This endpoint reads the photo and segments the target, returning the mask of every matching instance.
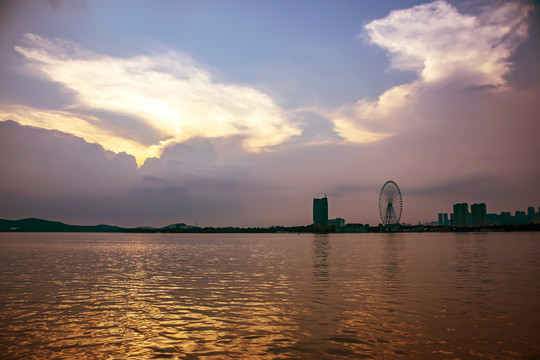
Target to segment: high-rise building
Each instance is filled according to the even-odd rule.
[[[324,227],[328,226],[328,202],[325,194],[325,198],[313,198],[313,224],[319,226]]]
[[[438,224],[439,226],[443,226],[445,225],[443,219],[443,213],[439,213],[438,216]]]
[[[468,225],[469,213],[468,208],[468,204],[466,203],[459,203],[453,205],[453,225],[456,227],[467,227]]]
[[[487,211],[486,210],[486,204],[484,203],[476,204],[471,205],[472,226],[477,227],[486,225],[487,221],[486,220]]]
[[[451,225],[451,224],[448,218],[448,214],[446,213],[444,213],[443,216],[444,225],[446,226]]]

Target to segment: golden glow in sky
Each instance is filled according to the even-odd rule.
[[[96,142],[114,152],[123,151],[134,155],[140,165],[146,158],[160,155],[164,147],[199,137],[204,138],[227,137],[238,134],[244,137],[243,143],[246,150],[258,152],[266,147],[279,144],[292,136],[300,134],[300,129],[286,120],[283,112],[268,95],[248,86],[222,84],[213,82],[209,73],[198,66],[190,59],[173,52],[150,56],[140,56],[122,59],[93,53],[69,41],[45,38],[34,34],[26,34],[26,46],[17,46],[16,50],[27,59],[33,72],[51,81],[59,83],[74,92],[73,104],[63,112],[28,109],[24,113],[19,106],[14,113],[10,113],[10,108],[4,108],[4,117],[13,114],[24,124],[60,130],[82,137],[87,141]],[[112,128],[99,119],[81,115],[81,110],[99,110],[127,116],[148,126],[159,135],[155,143],[147,146],[137,139]]]

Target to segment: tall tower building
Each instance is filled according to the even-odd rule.
[[[325,228],[328,224],[328,202],[325,194],[325,198],[313,198],[313,224],[318,225]]]
[[[486,222],[487,213],[486,209],[486,205],[485,203],[481,203],[479,204],[475,204],[471,205],[472,225],[472,226],[477,227],[486,225],[487,221]]]
[[[466,203],[460,203],[458,204],[454,204],[453,207],[453,225],[456,227],[467,227],[468,225],[469,213],[468,208],[468,204]]]

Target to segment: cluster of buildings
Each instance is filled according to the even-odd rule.
[[[480,227],[488,225],[525,225],[533,223],[540,224],[540,206],[537,211],[532,205],[526,211],[516,211],[514,215],[509,212],[503,212],[499,214],[493,213],[487,213],[487,208],[485,203],[475,203],[470,206],[466,203],[458,203],[453,205],[453,213],[438,213],[438,222],[432,222],[427,225],[434,226],[450,226],[459,228],[462,227]],[[326,195],[322,198],[313,198],[313,226],[322,229],[332,227],[336,229],[345,228],[345,220],[342,218],[329,219],[328,208],[328,200]]]
[[[438,226],[470,227],[479,227],[487,225],[523,225],[533,223],[540,223],[540,206],[537,213],[532,206],[528,208],[527,212],[521,211],[516,211],[514,216],[509,212],[502,212],[501,214],[491,213],[487,213],[486,207],[486,203],[472,204],[469,211],[469,207],[467,203],[459,203],[453,205],[453,213],[438,213]]]
[[[345,226],[345,220],[342,218],[328,219],[328,200],[325,193],[324,198],[313,198],[313,225],[321,228],[325,228],[333,225],[336,229],[341,228]]]

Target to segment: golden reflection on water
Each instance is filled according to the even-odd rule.
[[[1,234],[0,241],[2,247],[0,283],[0,352],[6,359],[155,358],[186,359],[350,359],[366,358],[509,359],[539,356],[540,307],[537,301],[540,291],[540,252],[537,234],[529,234],[522,241],[509,244],[505,234],[457,236],[453,234],[237,235],[25,234]]]

